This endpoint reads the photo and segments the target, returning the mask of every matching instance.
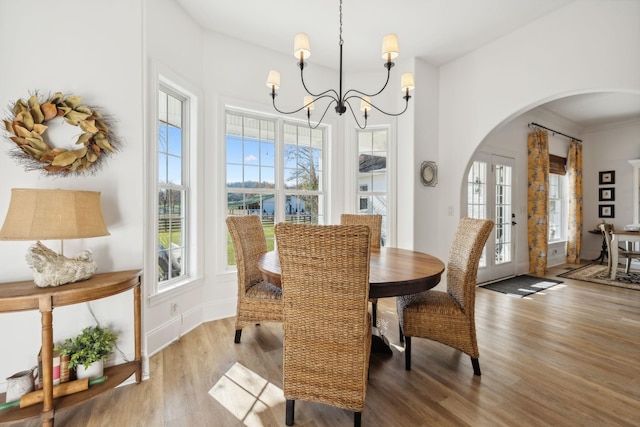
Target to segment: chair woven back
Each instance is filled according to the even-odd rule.
[[[372,248],[380,248],[381,244],[381,232],[382,216],[377,214],[366,215],[348,214],[341,214],[341,225],[367,225],[370,229],[370,244]]]
[[[238,295],[235,327],[236,327],[235,343],[239,343],[243,327],[262,322],[281,322],[283,313],[282,308],[282,294],[280,288],[264,281],[258,266],[258,258],[267,251],[266,241],[260,218],[253,215],[228,217],[226,222],[234,244],[237,268],[238,286]]]
[[[275,226],[281,270],[281,282],[284,306],[283,389],[285,398],[291,400],[299,399],[319,402],[360,413],[364,407],[371,340],[371,322],[368,309],[370,248],[368,227],[335,225],[320,226],[297,224],[280,223]]]
[[[491,220],[467,218],[461,218],[450,249],[447,267],[447,292],[458,302],[464,313],[472,317],[474,316],[475,293],[478,265],[485,244],[495,223]]]
[[[263,279],[260,271],[257,266],[258,257],[267,252],[266,240],[260,217],[255,215],[247,215],[245,216],[229,216],[226,221],[233,243],[238,273],[239,292],[243,293],[253,284]]]

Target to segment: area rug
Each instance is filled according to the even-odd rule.
[[[503,293],[513,297],[524,297],[554,286],[562,282],[562,281],[528,275],[521,275],[514,277],[480,286],[480,287],[491,290]]]
[[[585,266],[565,273],[559,274],[558,277],[563,277],[578,280],[625,288],[637,290],[640,290],[640,272],[633,272],[625,273],[623,268],[617,268],[616,280],[611,280],[607,274],[608,265],[593,264],[589,264]]]

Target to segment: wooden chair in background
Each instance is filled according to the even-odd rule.
[[[283,223],[278,223],[275,230],[280,261],[284,308],[283,375],[283,389],[286,402],[286,425],[293,425],[294,419],[295,400],[303,400],[323,403],[354,412],[354,425],[359,426],[365,402],[371,341],[371,319],[368,310],[370,249],[369,239],[370,231],[366,226],[329,225],[323,226]]]
[[[461,218],[450,250],[447,268],[447,291],[430,290],[418,294],[396,297],[397,309],[400,326],[400,339],[405,342],[405,370],[411,370],[411,337],[417,337],[431,339],[457,349],[470,355],[475,375],[481,375],[475,325],[475,296],[478,265],[485,244],[493,227],[494,221],[468,218]]]
[[[234,245],[237,268],[238,292],[234,343],[240,342],[243,327],[264,322],[282,322],[283,314],[282,292],[280,288],[264,281],[262,275],[257,266],[257,261],[260,256],[267,252],[266,240],[260,217],[255,215],[247,215],[245,216],[229,216],[226,221]]]
[[[626,258],[625,267],[625,273],[629,273],[630,268],[632,259],[635,258],[640,259],[640,252],[626,249],[619,247],[612,248],[612,242],[611,233],[614,229],[613,224],[599,224],[599,227],[603,235],[604,240],[606,244],[608,255],[608,269],[607,276],[610,277],[611,275],[612,268],[618,268],[612,265],[612,260],[611,256],[612,250],[618,250],[618,259],[622,258]]]

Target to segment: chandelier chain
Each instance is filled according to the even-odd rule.
[[[342,4],[342,0],[340,0],[339,5],[339,45],[342,46],[343,44],[342,30],[343,26],[343,21]]]

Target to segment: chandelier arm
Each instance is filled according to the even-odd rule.
[[[403,96],[403,99],[405,99],[405,105],[403,110],[397,113],[390,113],[383,110],[379,108],[375,105],[369,101],[364,100],[361,96],[355,95],[351,95],[344,101],[348,103],[347,100],[353,98],[357,98],[364,101],[373,108],[378,111],[388,116],[398,116],[402,115],[406,111],[408,107],[408,103],[411,96],[407,95]],[[349,105],[351,108],[350,104]]]
[[[332,104],[337,101],[331,97],[332,99],[327,106],[320,119],[315,126],[312,126],[310,120],[310,114],[307,114],[308,122],[309,127],[312,129],[316,129],[321,123]]]
[[[354,95],[349,96],[350,91],[351,92],[364,96],[374,97],[380,94],[384,91],[388,84],[390,80],[390,67],[387,67],[388,71],[386,80],[384,84],[381,89],[377,92],[372,94],[365,93],[361,91],[354,89],[350,89],[346,91],[344,95],[345,99],[353,97]],[[385,66],[386,68],[386,63]]]
[[[333,89],[329,89],[323,92],[316,94],[312,92],[308,89],[304,79],[304,74],[303,72],[304,68],[304,63],[302,63],[303,65],[300,66],[301,72],[301,80],[303,87],[308,94],[314,97],[329,96],[333,98],[336,102],[340,102],[338,101],[340,97],[337,92],[337,91]],[[328,95],[328,94],[332,93],[336,96]]]
[[[361,125],[356,115],[355,114],[354,110],[350,103],[349,103],[347,99],[346,98],[343,102],[347,104],[358,127],[363,130],[366,128],[367,124],[367,114],[365,113],[365,117],[364,125]]]
[[[276,111],[282,114],[294,114],[303,110],[307,107],[307,105],[303,105],[303,106],[295,110],[289,111],[285,111],[281,110],[276,106],[275,101],[275,96],[277,96],[273,93],[268,94],[272,97],[273,106]],[[337,102],[335,98],[333,96],[329,95],[321,95],[316,98],[314,98],[313,102],[323,98],[331,98],[331,102],[329,104],[330,106],[333,102]]]

